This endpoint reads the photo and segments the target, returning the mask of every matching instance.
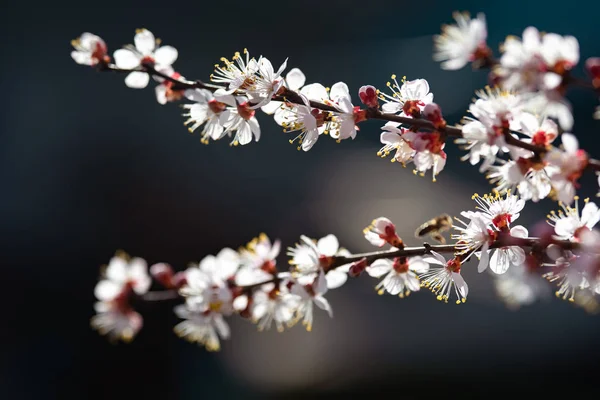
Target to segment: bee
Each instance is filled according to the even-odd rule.
[[[441,233],[449,230],[452,226],[452,217],[447,214],[442,214],[426,222],[419,226],[415,232],[415,238],[421,238],[426,235],[429,235],[432,239],[444,244],[447,242]]]

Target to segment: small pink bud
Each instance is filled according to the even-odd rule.
[[[600,87],[600,58],[598,57],[595,57],[587,59],[585,65],[587,70],[592,77],[593,79],[593,83],[596,88]]]
[[[173,270],[169,264],[163,263],[158,263],[151,266],[150,271],[151,276],[163,286],[169,288],[173,287],[172,283],[172,279],[174,274]]]
[[[171,280],[171,284],[173,288],[180,288],[187,283],[187,280],[185,271],[181,271],[176,273]]]
[[[375,87],[371,85],[364,85],[359,90],[359,95],[360,99],[364,105],[371,108],[375,108],[379,107],[379,104],[377,95],[377,91]]]
[[[423,116],[428,120],[432,122],[435,126],[437,128],[445,127],[446,123],[442,115],[441,107],[435,103],[431,103],[426,105],[423,111]]]
[[[351,266],[349,270],[349,275],[352,277],[356,277],[358,276],[366,269],[367,265],[367,260],[366,258],[362,258],[361,260],[354,262]]]

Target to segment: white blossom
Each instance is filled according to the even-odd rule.
[[[387,157],[392,151],[396,151],[391,162],[400,162],[403,166],[412,161],[416,151],[411,146],[408,140],[402,136],[409,131],[403,128],[397,128],[398,124],[392,123],[388,123],[382,127],[383,131],[380,136],[380,141],[383,146],[378,152],[377,155],[381,157]]]
[[[443,69],[452,70],[456,70],[461,68],[478,57],[478,52],[484,51],[487,47],[486,43],[487,35],[487,28],[484,14],[479,13],[476,19],[471,19],[468,13],[455,13],[454,18],[458,24],[454,25],[447,25],[442,27],[442,35],[438,35],[434,36],[435,50],[433,57],[435,61],[442,61],[441,65]]]
[[[585,205],[581,211],[579,208],[579,198],[575,195],[575,207],[571,207],[561,203],[562,210],[557,213],[553,211],[547,216],[549,224],[553,226],[557,237],[564,240],[581,241],[583,234],[592,230],[596,224],[600,221],[600,210],[595,203],[591,202],[586,197]]]
[[[302,235],[299,242],[295,247],[289,247],[287,253],[291,258],[290,263],[293,267],[293,271],[303,276],[310,275],[315,278],[321,268],[328,268],[329,270],[325,275],[328,289],[332,289],[340,287],[346,282],[348,269],[350,268],[350,264],[343,265],[333,269],[329,269],[333,261],[334,257],[347,256],[350,254],[346,249],[340,248],[338,239],[332,233],[316,241]]]
[[[489,255],[488,251],[490,243],[493,239],[492,232],[488,229],[488,225],[479,213],[475,212],[465,213],[461,214],[471,220],[467,224],[455,216],[455,220],[461,225],[454,225],[453,228],[459,233],[450,236],[457,241],[456,247],[457,253],[461,255],[468,255],[465,260],[477,251],[481,254],[478,269],[483,270],[488,265],[489,259]]]
[[[72,41],[71,44],[75,50],[71,52],[71,56],[76,63],[84,65],[94,66],[102,62],[107,62],[110,60],[107,56],[107,47],[103,39],[98,36],[85,31],[80,37]]]
[[[174,327],[174,330],[177,335],[191,342],[195,342],[204,346],[209,351],[216,351],[220,350],[220,343],[219,336],[223,339],[229,339],[230,335],[230,329],[222,314],[215,312],[200,312],[191,310],[185,305],[180,305],[175,308],[175,312],[178,317],[185,320]]]
[[[533,96],[528,96],[528,107],[535,111],[557,119],[563,129],[571,129],[573,121],[570,105],[564,98],[560,89],[563,84],[563,80],[566,75],[579,61],[579,46],[577,40],[571,36],[562,36],[552,33],[542,35],[533,27],[528,27],[523,33],[523,39],[508,37],[502,47],[504,53],[500,60],[500,64],[495,72],[501,80],[501,84],[505,89],[533,93]]]
[[[559,201],[568,204],[572,202],[575,195],[577,181],[581,175],[583,170],[587,164],[588,158],[584,150],[579,149],[579,145],[575,136],[569,133],[563,133],[561,136],[563,150],[552,148],[544,157],[544,161],[550,165],[556,167],[551,170],[550,179]]]
[[[109,301],[113,300],[119,296],[125,291],[131,289],[136,293],[141,295],[147,292],[151,284],[151,279],[147,271],[147,265],[146,261],[140,258],[129,259],[125,254],[119,253],[112,258],[105,270],[104,275],[104,279],[100,280],[96,286],[94,292],[97,299],[101,301]]]
[[[384,113],[400,113],[401,116],[409,117],[419,115],[424,109],[426,105],[432,103],[433,99],[433,93],[430,93],[429,85],[426,79],[419,79],[408,81],[404,77],[402,81],[402,85],[399,85],[396,79],[396,75],[391,76],[393,83],[389,82],[386,84],[392,90],[392,95],[380,93],[380,98],[386,102],[381,106]]]
[[[492,224],[495,229],[500,230],[507,227],[520,216],[520,212],[524,207],[525,201],[517,196],[507,193],[504,198],[497,192],[494,194],[486,194],[482,197],[475,193],[472,197],[476,202],[479,213],[479,217],[487,224]]]
[[[177,50],[171,46],[162,46],[157,48],[157,41],[152,33],[146,29],[138,29],[134,38],[135,46],[129,45],[122,49],[116,50],[114,54],[115,63],[118,68],[130,70],[138,68],[144,63],[153,65],[155,68],[168,67],[172,65],[176,60],[178,56]],[[133,88],[144,88],[148,85],[149,77],[147,73],[139,71],[133,71],[128,74],[125,80],[127,86]]]
[[[280,115],[281,121],[281,125],[284,129],[284,132],[290,132],[301,131],[296,137],[289,142],[292,143],[298,139],[299,149],[306,151],[310,150],[318,140],[319,136],[324,130],[320,129],[323,125],[324,121],[321,119],[317,120],[315,115],[319,116],[319,112],[313,112],[308,99],[303,94],[299,94],[304,104],[297,104],[292,108],[283,109]]]
[[[273,278],[276,273],[276,258],[279,254],[281,246],[279,239],[272,243],[268,237],[263,233],[249,242],[246,248],[240,250],[240,262],[242,266],[235,276],[235,283],[240,286],[244,286],[256,284],[267,281]]]
[[[222,135],[228,134],[231,132],[235,132],[231,145],[245,145],[251,142],[254,136],[255,141],[259,141],[261,134],[260,126],[255,116],[256,111],[250,107],[250,104],[246,98],[242,96],[235,98],[228,96],[226,91],[219,89],[214,94],[222,102],[229,106],[219,114],[219,123],[225,128]]]
[[[218,140],[224,137],[228,133],[220,122],[220,116],[226,109],[228,104],[235,104],[235,98],[231,95],[218,92],[216,96],[208,90],[204,89],[194,89],[185,91],[185,96],[196,103],[192,104],[186,104],[182,107],[188,111],[182,115],[189,118],[183,123],[189,126],[188,130],[192,133],[204,124],[204,127],[201,133],[201,139],[202,143],[208,144],[210,139],[214,140]]]
[[[523,249],[518,246],[505,246],[496,249],[490,250],[491,257],[489,259],[489,266],[492,271],[497,274],[504,274],[511,267],[523,265],[526,257]],[[522,226],[516,226],[510,229],[510,235],[513,237],[524,238],[528,237],[528,232],[526,228]],[[487,263],[480,263],[478,266],[478,272],[482,272],[488,267]],[[483,259],[483,255],[479,256]]]
[[[243,91],[254,88],[257,80],[257,73],[259,70],[259,63],[254,58],[250,58],[249,52],[245,48],[243,52],[246,57],[242,57],[239,52],[235,53],[231,61],[224,57],[220,60],[225,64],[222,66],[216,64],[215,73],[210,76],[212,82],[228,85],[224,94],[231,94],[237,91]]]
[[[298,68],[293,68],[287,73],[283,82],[283,86],[292,91],[299,91],[304,85],[306,81],[306,78],[303,72]],[[285,103],[278,101],[271,101],[260,108],[262,111],[269,115],[274,114],[274,119],[277,124],[281,125],[283,121],[282,118],[287,110],[291,109]]]
[[[312,283],[304,284],[297,283],[292,286],[291,293],[299,296],[300,300],[295,318],[296,320],[303,319],[302,323],[308,331],[312,331],[313,317],[313,303],[319,308],[327,312],[331,318],[333,316],[333,312],[329,302],[324,298],[324,294],[328,291],[325,275],[321,269]]]
[[[456,304],[460,304],[465,302],[468,294],[468,286],[460,274],[461,268],[459,259],[455,258],[447,262],[443,256],[433,251],[430,256],[424,257],[424,261],[430,264],[430,269],[421,275],[421,285],[429,289],[436,295],[438,300],[443,301],[447,303],[450,297],[453,287],[457,298]]]
[[[278,92],[283,85],[284,81],[281,74],[287,66],[287,59],[283,62],[277,71],[275,72],[271,63],[267,58],[261,57],[258,62],[258,69],[254,84],[244,90],[254,104],[252,107],[254,109],[259,108],[269,103],[274,95]]]
[[[290,293],[288,287],[287,282],[283,282],[277,285],[269,284],[262,287],[253,294],[251,306],[251,316],[260,331],[269,329],[274,321],[278,331],[283,331],[285,326],[292,324],[296,312],[300,303],[300,296]]]
[[[118,340],[131,341],[143,325],[143,318],[130,306],[130,296],[132,292],[141,295],[147,292],[151,284],[151,279],[147,272],[147,265],[144,259],[138,258],[129,259],[125,254],[118,254],[110,260],[104,272],[104,277],[95,287],[95,296],[99,300],[95,305],[96,314],[91,320],[91,326],[103,335],[107,335],[112,340]]]
[[[377,278],[385,276],[381,282],[375,288],[380,295],[387,291],[390,295],[397,295],[402,298],[420,289],[420,283],[418,275],[429,271],[429,264],[420,256],[412,257],[397,257],[393,259],[378,259],[365,269],[370,276]]]
[[[143,326],[143,317],[130,307],[120,302],[110,301],[109,302],[101,301],[95,304],[95,310],[97,314],[91,319],[91,326],[101,334],[107,336],[111,340],[121,340],[128,342],[132,340]]]

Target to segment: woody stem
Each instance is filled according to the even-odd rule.
[[[110,63],[101,63],[96,67],[100,71],[111,71],[120,73],[139,72],[145,72],[152,76],[161,78],[170,82],[174,83],[173,90],[201,89],[206,89],[212,91],[224,88],[220,86],[206,83],[200,80],[190,81],[180,78],[174,78],[156,70],[152,64],[144,63],[139,67],[132,69],[121,69]],[[449,126],[438,128],[429,120],[421,118],[414,118],[382,113],[378,108],[367,108],[366,119],[372,119],[395,122],[407,125],[413,128],[437,131],[448,137],[452,137],[459,138],[463,137],[462,128]],[[540,159],[548,150],[547,148],[527,143],[514,137],[508,132],[505,136],[506,143],[509,145],[531,151]],[[298,92],[293,91],[283,87],[283,92],[278,95],[273,96],[272,100],[297,104],[304,104],[303,100]],[[337,108],[331,105],[311,100],[309,106],[323,111],[336,112],[340,112]],[[600,171],[600,160],[590,158],[587,163],[586,167],[594,171]]]

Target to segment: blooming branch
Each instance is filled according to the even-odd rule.
[[[227,248],[178,273],[165,263],[153,264],[149,273],[145,260],[117,254],[105,269],[94,293],[98,300],[91,326],[114,339],[131,340],[142,327],[143,317],[133,309],[134,301],[176,300],[175,314],[183,320],[175,328],[176,333],[211,350],[219,350],[221,340],[231,337],[226,317],[237,314],[256,323],[259,331],[274,326],[280,331],[301,321],[308,330],[312,329],[314,306],[334,315],[325,294],[344,285],[347,279],[365,273],[380,280],[375,287],[379,294],[389,293],[403,298],[425,286],[446,303],[453,296],[457,305],[466,302],[469,288],[460,271],[470,259],[478,259],[477,272],[491,271],[495,275],[498,295],[511,307],[523,306],[543,297],[548,286],[544,279],[557,285],[556,295],[592,311],[599,307],[593,297],[600,292],[600,232],[594,229],[600,218],[600,209],[587,199],[579,210],[579,180],[586,169],[600,173],[600,161],[590,157],[571,132],[574,117],[565,93],[572,84],[600,90],[600,58],[589,58],[586,63],[590,84],[571,74],[580,57],[577,39],[552,33],[542,34],[532,26],[524,30],[522,38],[508,37],[501,47],[501,56],[496,58],[487,43],[486,17],[455,13],[456,25],[444,26],[442,34],[435,37],[434,59],[446,70],[460,69],[470,63],[474,69],[488,69],[493,86],[479,91],[459,125],[449,126],[425,79],[409,80],[392,75],[384,91],[367,84],[357,91],[364,108],[353,104],[348,86],[341,81],[327,87],[318,83],[306,84],[306,77],[298,67],[286,72],[288,58],[276,69],[267,57],[251,57],[247,49],[216,65],[210,83],[186,79],[172,67],[179,54],[173,46],[163,45],[146,28],[135,31],[134,43],[114,52],[112,59],[102,38],[87,32],[73,42],[73,60],[101,71],[126,74],[125,85],[137,89],[145,88],[153,77],[158,103],[185,101],[183,117],[191,133],[201,128],[201,142],[231,137],[231,145],[246,145],[261,138],[261,129],[256,114],[260,108],[288,133],[294,132],[298,150],[309,151],[324,134],[338,141],[356,138],[361,123],[367,120],[383,121],[379,155],[404,166],[414,164],[414,173],[423,176],[431,169],[434,181],[446,164],[445,146],[449,137],[467,153],[461,159],[477,166],[495,186],[493,194],[473,197],[477,211],[465,211],[453,219],[445,214],[426,222],[415,232],[418,239],[426,235],[441,243],[407,247],[388,218],[376,218],[362,233],[373,246],[390,246],[389,250],[352,254],[340,246],[334,234],[315,240],[302,235],[296,245],[287,248],[290,270],[278,271],[277,260],[282,245],[263,234],[238,251]],[[561,210],[547,215],[551,230],[532,238],[524,226],[514,224],[528,200],[536,202],[547,197],[559,201]],[[153,280],[164,290],[148,292]],[[448,245],[444,233],[452,227],[454,232]],[[561,146],[552,144],[560,137]]]

